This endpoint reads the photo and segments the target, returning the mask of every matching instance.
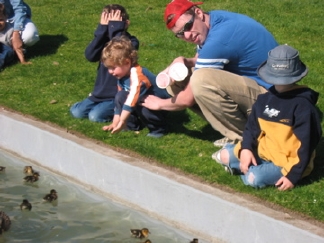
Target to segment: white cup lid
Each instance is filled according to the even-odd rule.
[[[157,76],[156,79],[156,83],[159,88],[164,89],[168,86],[169,86],[171,81],[169,76],[168,74],[164,72],[160,72]]]
[[[171,78],[176,81],[182,81],[187,77],[188,73],[188,69],[183,63],[177,62],[173,64],[172,64],[169,69],[168,73]]]

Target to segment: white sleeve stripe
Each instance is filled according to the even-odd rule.
[[[224,65],[204,65],[196,64],[195,67],[196,69],[203,68],[208,68],[223,69],[224,67]]]
[[[197,63],[221,63],[228,64],[229,62],[229,60],[227,59],[202,59],[198,58],[197,61]]]

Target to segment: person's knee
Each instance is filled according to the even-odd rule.
[[[193,72],[190,81],[191,88],[193,92],[195,97],[198,97],[202,95],[205,95],[206,91],[213,90],[218,90],[222,86],[220,76],[221,78],[221,73],[225,71],[209,68],[202,68]]]
[[[83,118],[82,114],[76,110],[71,110],[70,108],[70,114],[75,118]]]
[[[220,152],[220,157],[221,161],[225,164],[229,164],[229,155],[230,157],[229,152],[227,149],[222,149]]]
[[[22,38],[24,45],[29,46],[31,46],[38,42],[40,38],[39,39],[39,34],[37,29],[35,25],[29,20],[28,19],[26,25],[25,23],[25,28],[23,32],[22,33]]]
[[[84,118],[84,116],[83,112],[80,111],[80,109],[78,109],[77,104],[76,106],[77,102],[76,104],[72,105],[70,109],[70,114],[75,118]]]
[[[31,33],[25,36],[24,37],[23,41],[26,46],[32,46],[38,42],[39,40],[40,39],[38,34],[34,33]]]
[[[88,117],[90,121],[95,122],[105,122],[105,120],[104,120],[96,115],[97,114],[91,113],[90,113]]]
[[[246,182],[251,186],[255,188],[261,188],[265,186],[262,176],[261,176],[257,174],[252,171],[250,171],[245,175],[246,177]]]

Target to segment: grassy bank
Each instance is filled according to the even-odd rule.
[[[28,50],[27,58],[34,64],[27,66],[15,64],[0,72],[0,105],[32,116],[38,119],[56,124],[70,131],[75,131],[112,146],[129,150],[165,165],[199,177],[206,182],[227,187],[234,191],[247,194],[275,205],[300,212],[310,217],[324,222],[324,164],[324,144],[322,140],[319,145],[315,171],[294,190],[286,192],[280,192],[273,188],[258,190],[244,186],[238,177],[232,177],[211,159],[211,154],[217,150],[212,143],[215,139],[221,138],[220,134],[215,131],[202,119],[190,111],[174,112],[169,115],[170,134],[160,139],[146,138],[146,128],[139,134],[128,132],[112,135],[101,131],[102,124],[72,118],[69,113],[69,106],[75,102],[84,99],[92,90],[96,73],[97,63],[89,63],[84,57],[84,50],[93,37],[93,33],[98,23],[102,7],[106,4],[101,1],[72,0],[68,1],[41,0],[27,0],[33,11],[33,20],[39,29],[41,41]],[[269,1],[251,0],[247,1],[237,0],[225,1],[206,1],[202,6],[203,10],[222,9],[247,14],[262,23],[274,34],[280,44],[287,43],[300,51],[302,59],[310,69],[309,75],[301,82],[323,94],[324,71],[323,67],[324,57],[324,48],[322,44],[324,2],[320,0],[273,0]],[[121,0],[116,2],[125,6],[130,15],[131,23],[129,31],[140,39],[140,64],[156,73],[165,68],[176,56],[194,56],[195,47],[175,38],[171,32],[166,29],[163,22],[163,13],[167,0],[156,1],[150,0]],[[317,107],[324,111],[324,102],[322,94]]]

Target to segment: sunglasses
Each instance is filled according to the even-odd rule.
[[[189,20],[179,32],[175,33],[175,37],[180,38],[184,37],[184,32],[187,32],[191,30],[193,26],[195,18],[195,14],[193,15],[192,16],[190,20]]]

